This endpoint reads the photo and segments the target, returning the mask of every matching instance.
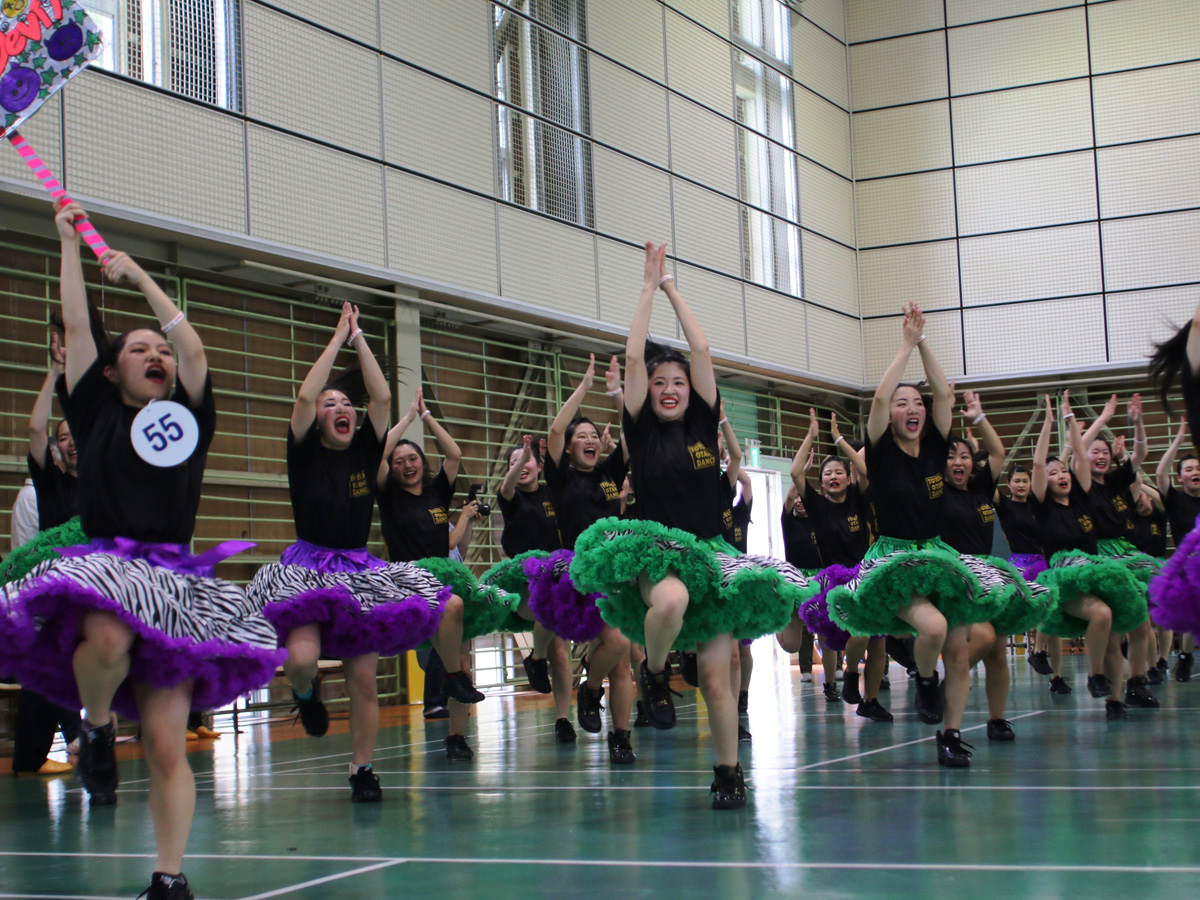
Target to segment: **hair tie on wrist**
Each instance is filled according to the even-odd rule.
[[[181,310],[167,323],[161,327],[161,330],[164,335],[168,334],[184,321],[185,321],[185,315]]]
[[[845,440],[846,440],[844,436],[840,435],[838,435],[834,441],[835,446],[839,443]]]
[[[724,425],[728,423],[728,421],[729,421],[727,417],[723,417],[719,420],[718,425],[719,427]]]
[[[431,415],[431,411],[427,409],[420,414],[420,419],[423,421],[427,417]]]
[[[1070,418],[1075,417],[1075,414],[1072,412],[1067,412],[1062,415],[1063,420]]]
[[[986,414],[982,413],[971,421],[973,425],[977,425],[981,422],[986,418]]]
[[[352,345],[354,341],[358,336],[363,334],[363,329],[359,328],[350,334],[346,341],[346,345]]]
[[[918,339],[916,343],[918,344],[922,342],[926,339],[926,335],[922,334]]]
[[[609,397],[614,397],[619,395],[623,393],[623,388],[616,388],[618,389],[607,391],[606,390],[605,395]]]
[[[661,277],[659,283],[659,287],[661,287],[668,281],[673,281],[675,277],[673,274],[668,273]]]

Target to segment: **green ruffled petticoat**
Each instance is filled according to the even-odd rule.
[[[759,556],[742,555],[720,538],[701,539],[686,531],[643,520],[623,520],[611,516],[593,523],[578,539],[570,571],[573,583],[580,592],[601,594],[596,603],[605,622],[636,643],[645,644],[644,622],[647,610],[639,585],[639,577],[644,571],[652,583],[673,574],[689,589],[689,603],[675,648],[688,649],[726,633],[738,640],[749,640],[782,630],[791,620],[798,605],[819,591],[819,586],[786,562]]]
[[[991,565],[987,559],[961,555],[939,538],[917,541],[882,536],[869,548],[855,580],[830,592],[828,598],[830,619],[853,635],[872,636],[881,634],[904,635],[913,633],[913,627],[896,616],[896,612],[910,604],[914,595],[927,597],[946,618],[949,627],[992,621],[1000,615],[1012,591],[999,584],[986,587],[980,579]]]
[[[58,549],[90,543],[90,539],[82,529],[79,516],[75,516],[61,525],[40,532],[27,542],[12,551],[0,565],[0,584],[5,584],[22,578],[43,562],[62,558],[57,552]]]
[[[529,598],[529,581],[523,569],[523,563],[530,558],[544,558],[550,555],[547,551],[531,550],[509,559],[502,560],[490,568],[479,578],[478,583],[482,588],[493,587],[505,593],[518,596],[521,602],[527,602]],[[533,630],[535,621],[523,619],[516,614],[514,605],[513,613],[499,630],[509,632],[528,632]]]
[[[1137,550],[1133,544],[1124,538],[1097,540],[1097,556],[1117,562],[1126,567],[1145,591],[1151,581],[1161,570],[1164,561]]]
[[[991,621],[997,635],[1018,635],[1038,627],[1048,614],[1053,604],[1054,593],[1043,585],[1027,582],[1016,567],[1004,559],[992,556],[981,557],[988,563],[1001,571],[1006,580],[1012,580],[1015,589],[1002,591],[1003,599],[999,614]]]
[[[414,565],[426,570],[444,584],[449,585],[455,594],[464,601],[463,641],[500,631],[529,630],[533,627],[515,614],[521,598],[519,594],[508,592],[497,586],[482,584],[463,563],[446,557],[430,557],[414,561]]]
[[[1038,576],[1037,582],[1053,589],[1053,603],[1039,630],[1064,638],[1078,638],[1085,634],[1088,621],[1068,614],[1062,607],[1086,594],[1093,595],[1110,607],[1113,617],[1113,632],[1125,633],[1136,629],[1148,616],[1147,596],[1144,584],[1138,581],[1131,569],[1120,560],[1068,550],[1056,553],[1049,563],[1049,568]]]

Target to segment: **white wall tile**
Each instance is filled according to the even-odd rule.
[[[804,159],[798,159],[798,169],[801,224],[807,229],[851,246],[855,245],[854,196],[853,185],[849,180],[816,165]]]
[[[940,101],[853,114],[853,138],[855,173],[856,178],[870,178],[908,173],[951,166],[952,160],[949,101]]]
[[[857,269],[856,255],[853,250],[808,232],[802,234],[802,247],[804,266],[804,299],[856,317],[859,313]]]
[[[664,8],[654,0],[608,0],[587,5],[588,43],[597,50],[661,82],[665,82],[663,24]]]
[[[942,28],[945,21],[942,0],[846,0],[846,14],[848,29],[848,40],[852,43],[891,37]]]
[[[393,0],[378,0],[382,49],[405,60],[490,94],[493,88],[492,5],[474,0],[439,0],[435,2],[397,2]],[[339,8],[346,4],[335,4],[330,8]]]
[[[859,321],[816,306],[809,305],[807,313],[809,356],[809,369],[816,374],[858,384],[862,382],[863,375],[861,330]]]
[[[1076,8],[954,29],[949,32],[950,76],[952,92],[957,95],[1088,75],[1087,25],[1083,8]]]
[[[644,250],[597,237],[597,273],[600,301],[600,320],[628,328],[632,321],[642,288]],[[650,333],[652,337],[672,339],[677,338],[677,324],[671,307],[660,294],[657,298],[652,311]],[[668,266],[674,271],[674,264],[668,259]]]
[[[963,304],[967,306],[1095,293],[1102,291],[1098,224],[1089,224],[963,239],[960,246]]]
[[[1120,0],[1111,3],[1091,4],[1088,9],[1090,26],[1093,71],[1097,73],[1197,59],[1200,54],[1200,5],[1192,0]]]
[[[676,178],[673,185],[674,196],[675,251],[680,258],[701,265],[715,268],[736,276],[742,273],[739,211],[737,202]]]
[[[1086,152],[961,169],[957,171],[959,224],[962,235],[975,234],[1018,228],[1029,228],[1071,223],[1096,218],[1095,170],[1091,152]]]
[[[648,239],[673,242],[670,175],[600,146],[593,150],[594,194],[596,230],[640,244]]]
[[[729,116],[733,114],[732,56],[729,45],[681,16],[668,10],[666,24],[667,85],[672,89],[719,113]]]
[[[795,147],[798,152],[847,177],[852,175],[850,114],[803,87],[796,87],[792,90],[794,115]]]
[[[1131,290],[1200,281],[1200,255],[1195,251],[1200,244],[1200,212],[1192,211],[1104,222],[1102,228],[1106,285],[1108,290]]]
[[[953,240],[907,246],[859,251],[860,296],[863,316],[898,314],[909,302],[915,302],[923,307],[936,308],[957,305],[959,293],[958,252]]]
[[[843,109],[849,109],[849,85],[846,64],[846,46],[803,18],[792,15],[792,69],[794,79]]]
[[[502,295],[550,309],[593,318],[598,315],[598,305],[594,237],[582,230],[562,226],[533,213],[503,206],[499,210],[500,278]],[[575,273],[571,278],[562,278],[562,272]]]
[[[840,40],[845,41],[846,35],[844,0],[805,0],[800,8],[799,17],[803,17]],[[793,18],[798,16],[793,12]]]
[[[672,166],[676,172],[732,196],[737,196],[737,168],[734,124],[684,99],[672,94],[669,99]]]
[[[741,282],[705,271],[679,262],[676,272],[679,289],[698,320],[714,351],[746,355],[744,302]]]
[[[865,382],[870,390],[878,384],[883,374],[894,360],[901,345],[903,316],[863,321],[865,361]],[[935,312],[926,312],[924,332],[929,346],[948,377],[953,378],[964,375],[963,366],[961,313],[957,310]],[[925,377],[919,353],[913,352],[901,381],[916,383]]]
[[[1073,5],[1084,6],[1083,0],[1004,0],[1000,2],[993,0],[946,0],[947,24],[953,26],[1004,17],[1016,16],[1055,9]]]
[[[1101,210],[1105,218],[1174,210],[1200,206],[1200,180],[1196,176],[1200,169],[1200,138],[1192,137],[1103,149],[1098,152]]]
[[[953,174],[948,171],[937,172],[884,179],[855,184],[859,247],[863,248],[889,244],[941,239],[955,236]]]
[[[957,98],[953,100],[955,158],[957,165],[967,165],[1092,147],[1091,97],[1088,80],[1077,80]]]
[[[967,370],[968,375],[1003,374],[1096,365],[1106,362],[1102,301],[1101,297],[1086,297],[1007,306],[980,307],[964,311]]]
[[[1171,337],[1190,320],[1197,303],[1197,289],[1193,286],[1110,294],[1106,298],[1110,358],[1114,362],[1128,361],[1143,363],[1153,351],[1154,345]]]
[[[1180,102],[1180,98],[1200,96],[1200,63],[1188,63],[1160,68],[1101,76],[1093,79],[1097,143],[1102,146],[1113,143],[1168,137],[1200,131],[1200,103]]]
[[[855,46],[850,48],[852,102],[854,110],[861,110],[947,97],[947,74],[944,36],[940,31]]]
[[[665,89],[602,58],[592,55],[589,60],[589,81],[592,134],[596,139],[665,167],[669,159],[667,96]]]
[[[728,37],[730,33],[730,8],[727,0],[669,0],[667,5],[675,9],[723,37]]]
[[[333,4],[325,3],[320,0],[278,0],[274,5],[292,12],[305,19],[328,28],[338,33],[378,47],[377,9],[375,2],[365,2],[341,4]]]
[[[767,362],[807,370],[809,366],[807,352],[805,302],[756,287],[746,285],[745,299],[748,340],[748,356]]]

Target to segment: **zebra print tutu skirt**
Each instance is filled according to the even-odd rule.
[[[573,550],[563,549],[540,557],[530,557],[524,561],[523,568],[529,584],[529,606],[538,622],[560,637],[579,643],[587,643],[599,636],[605,626],[597,604],[599,593],[582,593],[575,585],[570,574],[570,566],[575,555]]]
[[[822,649],[840,652],[844,650],[851,635],[834,623],[830,617],[827,599],[829,593],[833,588],[850,583],[857,574],[858,566],[852,568],[834,564],[815,573],[815,577],[820,586],[820,593],[801,604],[796,613],[808,631],[820,638]]]
[[[219,708],[268,683],[287,654],[277,649],[274,628],[237,585],[211,576],[215,562],[232,554],[219,548],[194,558],[185,545],[148,544],[118,538],[65,549],[63,558],[39,563],[27,576],[0,589],[0,653],[23,684],[65,707],[79,709],[81,704],[70,660],[81,639],[82,615],[95,611],[111,613],[135,633],[129,674],[116,693],[112,706],[125,717],[138,718],[133,686],[136,681],[165,689],[192,679],[192,708],[201,711]]]
[[[322,655],[345,659],[373,652],[390,657],[419,646],[435,634],[440,623],[442,608],[451,590],[426,571],[408,563],[386,563],[362,549],[338,550],[298,541],[283,553],[280,563],[263,566],[247,587],[247,594],[274,626],[280,647],[284,645],[290,632],[301,625],[319,625]]]
[[[819,586],[788,563],[766,557],[741,554],[720,538],[701,539],[688,532],[646,520],[623,520],[611,516],[593,523],[578,539],[569,572],[577,590],[599,595],[596,602],[603,620],[634,642],[645,644],[644,622],[647,609],[640,593],[639,578],[643,571],[653,583],[673,574],[689,588],[689,604],[674,648],[686,650],[726,633],[741,641],[779,632],[788,624],[800,603],[817,593]]]
[[[1147,591],[1128,565],[1116,559],[1077,551],[1065,550],[1054,554],[1047,569],[1038,576],[1037,582],[1052,589],[1052,602],[1040,630],[1052,635],[1067,638],[1083,637],[1088,622],[1067,612],[1065,606],[1085,595],[1094,596],[1109,606],[1113,616],[1112,631],[1123,633],[1134,630],[1147,618]]]
[[[532,630],[532,623],[520,618],[517,612],[521,599],[520,593],[511,593],[497,584],[485,584],[479,579],[462,563],[447,557],[429,557],[416,561],[414,565],[427,571],[449,586],[452,592],[462,599],[464,608],[463,629],[463,639],[468,640],[496,632],[516,632]]]

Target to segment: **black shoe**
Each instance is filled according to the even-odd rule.
[[[309,697],[305,699],[300,698],[293,689],[294,711],[298,712],[298,717],[308,735],[319,738],[327,733],[329,725],[329,715],[321,699],[320,684],[319,678],[315,678],[311,684]]]
[[[467,744],[464,735],[458,734],[452,734],[447,736],[445,740],[446,754],[447,758],[453,760],[473,760],[474,752]]]
[[[1124,704],[1137,708],[1158,708],[1161,704],[1148,689],[1146,676],[1136,676],[1128,679],[1124,700]]]
[[[740,716],[744,716],[748,715],[748,691],[740,691],[738,699],[738,712]]]
[[[110,721],[106,726],[87,728],[86,724],[79,734],[79,752],[75,768],[77,778],[88,793],[91,806],[115,805],[117,801],[116,792],[119,781],[115,752],[115,724]]]
[[[1155,667],[1164,673],[1168,671],[1170,667],[1168,662],[1165,657],[1160,657],[1156,663]]]
[[[636,761],[636,757],[632,749],[630,741],[630,732],[626,730],[609,731],[607,738],[609,750],[610,764],[629,764]]]
[[[1036,651],[1028,656],[1028,662],[1038,674],[1045,675],[1053,675],[1053,669],[1049,661],[1047,651]]]
[[[1089,675],[1087,682],[1088,689],[1092,696],[1096,698],[1109,697],[1112,693],[1112,689],[1107,677],[1103,674],[1097,675]]]
[[[523,659],[523,667],[531,688],[540,693],[545,694],[553,693],[549,675],[548,659],[535,659],[531,654]]]
[[[1146,674],[1147,683],[1150,685],[1161,685],[1164,683],[1163,674],[1157,666],[1150,668]]]
[[[676,725],[676,715],[672,697],[675,692],[670,687],[670,670],[669,663],[661,673],[650,673],[644,660],[637,670],[639,687],[643,698],[644,710],[651,725],[659,730],[669,730]]]
[[[752,743],[752,734],[743,726],[739,723],[738,728],[738,743]]]
[[[633,726],[635,728],[649,727],[651,723],[646,715],[642,701],[638,700],[636,703],[636,709],[637,713]]]
[[[922,722],[929,724],[935,724],[941,722],[943,717],[943,705],[941,693],[939,689],[939,677],[936,671],[928,679],[918,675],[915,679],[916,685],[916,692],[915,707]]]
[[[464,704],[474,704],[485,700],[485,695],[474,687],[471,677],[465,672],[460,671],[455,673],[445,675],[443,682],[442,690],[445,696]]]
[[[1050,682],[1049,689],[1052,694],[1059,694],[1064,695],[1072,693],[1072,689],[1063,676],[1054,676]]]
[[[382,801],[382,794],[379,779],[373,772],[371,765],[357,767],[357,772],[349,777],[349,782],[352,788],[352,802],[361,803],[373,803]]]
[[[147,900],[194,900],[194,896],[190,889],[186,878],[183,874],[173,875],[157,871],[153,873],[150,886],[138,896],[138,900],[143,897]]]
[[[576,732],[568,719],[564,717],[556,720],[554,728],[555,739],[559,743],[576,743]]]
[[[730,809],[744,807],[747,801],[746,787],[742,770],[740,763],[733,767],[725,766],[714,766],[715,779],[710,788],[710,792],[713,796],[712,809]]]
[[[427,707],[423,714],[424,720],[441,720],[448,719],[450,715],[449,710],[441,704]]]
[[[577,716],[580,727],[588,733],[596,734],[600,732],[602,724],[600,715],[601,701],[604,695],[604,688],[590,689],[584,681],[579,686],[577,696]]]
[[[828,683],[824,686],[823,691],[824,697],[827,703],[837,703],[841,701],[841,695],[835,684]]]
[[[1193,663],[1193,654],[1180,652],[1174,671],[1174,679],[1178,682],[1189,682],[1191,670]]]
[[[936,736],[938,757],[939,764],[951,768],[964,768],[969,767],[973,746],[961,740],[960,732],[956,729],[948,729],[944,732],[938,731]]]
[[[883,691],[887,691],[891,689],[891,685],[889,677],[885,675],[881,680],[879,687],[879,690]]]
[[[1011,723],[1007,720],[1001,718],[988,720],[986,728],[987,738],[993,741],[1007,742],[1015,740],[1015,733],[1011,727]]]
[[[1106,700],[1105,711],[1106,719],[1111,721],[1114,720],[1123,720],[1128,719],[1128,708],[1122,702],[1112,699]]]
[[[881,705],[878,699],[870,699],[859,703],[856,710],[856,715],[860,717],[867,718],[877,722],[889,722],[893,721],[894,717],[886,708]]]
[[[863,699],[859,687],[859,681],[860,675],[858,671],[852,672],[848,671],[844,674],[841,694],[843,699],[847,704],[856,705],[862,703]]]
[[[699,687],[698,668],[697,654],[689,652],[679,651],[677,654],[681,677],[689,685],[693,687]]]

